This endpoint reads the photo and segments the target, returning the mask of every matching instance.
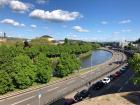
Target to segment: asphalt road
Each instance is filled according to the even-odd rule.
[[[117,61],[122,61],[126,59],[125,55],[121,53],[115,51],[113,59],[106,63],[96,67],[96,70],[90,72],[82,75],[78,75],[75,77],[74,78],[63,81],[49,86],[46,86],[42,88],[36,90],[32,90],[21,94],[10,97],[0,100],[0,105],[46,105],[44,104],[49,103],[58,100],[60,98],[61,98],[77,89],[84,86],[85,85],[90,81],[95,81],[100,78],[112,71],[117,69],[116,68],[119,66],[116,62]],[[111,65],[109,65],[110,62],[114,63]]]
[[[134,73],[133,71],[129,69],[119,77],[116,79],[112,81],[104,87],[102,89],[98,90],[93,90],[92,85],[103,78],[111,74],[112,74],[118,70],[120,69],[116,69],[116,70],[110,73],[103,77],[98,79],[98,80],[92,82],[91,86],[85,86],[81,88],[66,96],[56,102],[50,105],[63,105],[63,104],[65,100],[66,99],[70,99],[74,97],[74,95],[78,92],[76,91],[80,91],[84,89],[89,89],[90,95],[88,98],[92,98],[108,94],[118,93],[122,92],[126,92],[139,91],[140,89],[140,85],[134,85],[132,81],[133,75],[134,77]]]

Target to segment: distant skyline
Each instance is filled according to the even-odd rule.
[[[39,37],[43,35],[50,35],[56,39],[62,39],[66,38],[83,40],[94,41],[122,41],[127,40],[131,41],[136,40],[140,37],[140,12],[139,14],[140,6],[140,0],[0,0],[0,36],[4,32],[6,32],[8,36],[13,37],[32,38]]]

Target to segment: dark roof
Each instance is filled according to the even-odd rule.
[[[43,38],[54,38],[48,35],[44,35],[40,37]]]

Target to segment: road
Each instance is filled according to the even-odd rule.
[[[88,72],[88,73],[82,75],[78,75],[75,77],[71,79],[66,80],[52,85],[46,86],[36,90],[32,90],[21,94],[10,97],[3,99],[0,100],[0,105],[45,105],[47,103],[51,103],[68,94],[79,88],[84,86],[85,85],[90,81],[94,81],[103,76],[114,70],[119,66],[116,62],[117,61],[124,61],[126,58],[124,54],[119,52],[114,52],[114,56],[113,57],[110,61],[100,65],[96,67],[96,70]],[[112,65],[109,65],[111,61]]]

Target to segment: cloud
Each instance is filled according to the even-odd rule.
[[[131,20],[129,19],[125,20],[123,20],[118,23],[120,24],[126,24],[131,22]]]
[[[78,36],[72,33],[69,33],[67,36],[67,38],[71,39],[75,39],[79,37]]]
[[[22,22],[22,24],[12,19],[7,19],[9,18],[2,20],[0,22],[2,23],[11,25],[16,26],[20,26],[21,27],[25,26]]]
[[[118,31],[112,33],[113,35],[117,35],[121,33]]]
[[[0,7],[5,5],[10,4],[8,3],[12,0],[0,0]]]
[[[22,23],[21,26],[21,27],[25,27],[26,25]]]
[[[33,24],[31,25],[30,26],[30,27],[35,28],[38,26]]]
[[[47,20],[54,22],[58,22],[69,21],[75,20],[76,18],[81,17],[80,13],[78,12],[72,12],[60,10],[56,10],[49,12],[51,11],[46,11],[38,9],[36,9],[32,11],[29,15],[31,17],[40,19]]]
[[[133,30],[129,29],[125,29],[121,30],[121,32],[131,32]]]
[[[75,26],[71,29],[73,29],[78,32],[88,32],[90,31],[79,26]]]
[[[109,23],[106,21],[102,21],[101,24],[105,24],[104,25]]]
[[[35,1],[39,4],[44,4],[48,2],[50,0],[37,0]]]
[[[28,11],[30,7],[30,5],[22,2],[21,1],[17,1],[13,0],[15,1],[11,1],[9,5],[12,10],[22,12]]]

